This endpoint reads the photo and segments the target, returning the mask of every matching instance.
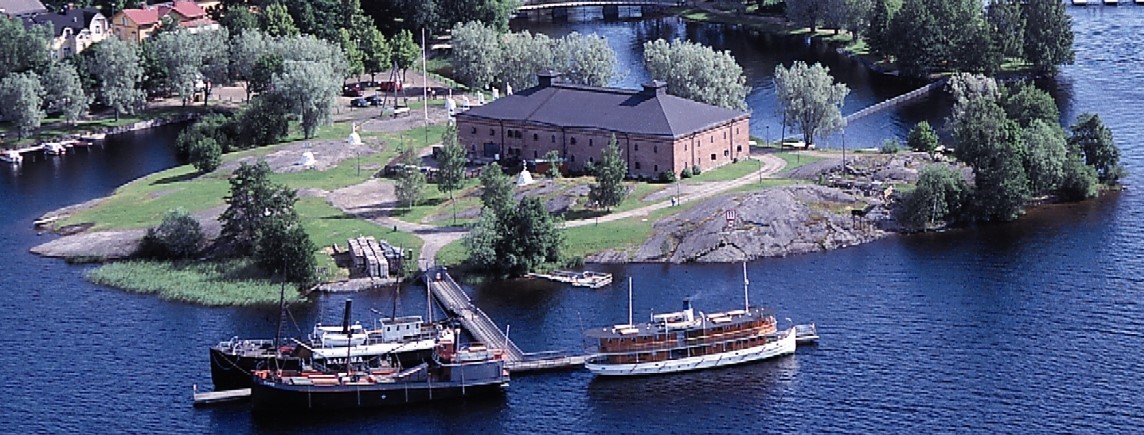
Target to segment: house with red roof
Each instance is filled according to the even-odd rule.
[[[215,30],[220,27],[218,23],[211,19],[203,7],[195,1],[185,0],[177,0],[172,2],[155,4],[133,9],[125,9],[115,14],[111,19],[112,33],[122,40],[132,42],[140,42],[154,34],[163,24],[164,20],[172,20],[193,33],[205,30]]]

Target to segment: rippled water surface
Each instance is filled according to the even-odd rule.
[[[245,404],[194,410],[190,405],[191,385],[210,386],[206,346],[233,335],[266,337],[273,333],[276,308],[200,308],[90,285],[81,278],[85,267],[34,257],[26,249],[49,238],[30,231],[30,222],[46,210],[104,195],[126,181],[175,164],[170,147],[175,128],[117,137],[103,148],[0,169],[0,242],[5,295],[0,301],[0,361],[6,377],[0,385],[0,431],[5,433],[64,432],[137,433],[264,432],[519,433],[964,432],[1136,433],[1143,427],[1144,315],[1141,310],[1144,257],[1140,253],[1144,207],[1134,189],[1089,203],[1036,210],[1016,224],[913,237],[898,237],[835,252],[750,263],[751,299],[771,306],[783,317],[819,323],[823,341],[792,356],[746,366],[656,378],[600,380],[580,371],[515,377],[505,397],[317,418],[252,419]],[[1143,100],[1144,64],[1138,42],[1144,31],[1144,7],[1070,9],[1076,20],[1077,63],[1049,84],[1069,120],[1084,111],[1097,111],[1116,134],[1135,189],[1144,173],[1137,105]],[[622,285],[592,291],[539,282],[473,284],[472,297],[527,351],[580,348],[580,328],[621,322],[626,316],[627,292]],[[692,296],[699,311],[723,310],[741,304],[740,265],[634,265],[598,267],[616,274],[617,283],[634,276],[636,316],[675,309],[683,297]],[[813,52],[785,48],[787,43],[736,39],[699,27],[675,25],[673,33],[720,43],[741,58],[755,87],[751,100],[757,126],[778,125],[767,109],[769,71],[777,59],[813,58]],[[562,30],[605,31],[632,71],[621,85],[641,82],[636,46],[654,23],[573,23]],[[898,132],[918,119],[940,119],[946,109],[938,102],[922,102],[870,118],[871,125],[847,134],[879,141],[882,131]],[[856,88],[854,108],[907,90],[837,66],[836,71]],[[326,296],[293,309],[292,333],[320,320],[335,322],[344,296]],[[394,290],[355,295],[355,318],[368,318],[367,308],[392,310]],[[397,296],[401,313],[424,313],[425,291],[413,285]]]

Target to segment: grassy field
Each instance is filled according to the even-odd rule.
[[[788,151],[775,153],[775,156],[783,159],[786,163],[786,165],[783,170],[784,172],[799,168],[799,167],[823,160],[824,158],[800,152]]]
[[[133,115],[122,115],[118,121],[111,117],[76,122],[75,126],[69,125],[60,118],[56,117],[44,119],[41,127],[34,132],[29,137],[17,140],[15,128],[8,122],[0,122],[0,134],[5,135],[5,139],[0,140],[0,149],[17,148],[31,145],[63,136],[100,131],[113,127],[117,127],[166,116],[187,113],[196,113],[204,110],[202,106],[191,106],[187,107],[175,106],[164,106],[145,110]],[[205,108],[205,110],[213,110],[215,108]]]
[[[300,199],[296,207],[302,224],[312,241],[319,249],[315,256],[319,270],[324,271],[318,279],[325,281],[348,278],[348,270],[338,269],[330,255],[326,254],[323,250],[337,244],[344,249],[348,239],[360,236],[373,236],[380,240],[385,240],[394,246],[400,247],[406,250],[412,250],[412,254],[409,258],[417,259],[423,242],[413,234],[398,231],[353,217],[330,205],[324,199],[313,197]]]
[[[740,178],[757,171],[761,168],[761,161],[753,159],[746,159],[732,164],[723,166],[709,171],[703,172],[696,176],[683,180],[683,183],[700,182],[728,181]]]
[[[142,261],[133,261],[110,263],[87,272],[87,278],[92,282],[144,294],[155,294],[165,299],[211,306],[269,304],[278,304],[281,286],[267,279],[265,274],[248,259],[229,259],[220,261],[178,263]],[[285,296],[289,299],[298,299],[301,295],[287,284]]]

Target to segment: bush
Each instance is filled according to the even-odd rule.
[[[673,171],[663,171],[658,174],[658,180],[663,183],[670,183],[676,181],[676,177]]]
[[[700,169],[699,165],[694,165],[691,171],[693,176],[697,176],[701,174],[701,167]]]
[[[316,264],[313,254],[317,249],[296,219],[276,216],[268,219],[257,231],[252,257],[259,266],[266,270],[284,274],[287,281],[298,283],[305,287],[317,283]]]
[[[896,139],[887,139],[883,141],[881,148],[881,153],[886,154],[895,154],[901,150],[901,143]]]
[[[931,153],[939,146],[937,135],[927,121],[921,121],[911,129],[908,135],[907,142],[908,146],[915,151]]]
[[[217,141],[209,137],[202,137],[190,144],[188,152],[189,162],[201,173],[208,173],[213,171],[221,165],[222,153],[221,147]]]
[[[1073,157],[1066,162],[1064,168],[1064,178],[1059,188],[1059,194],[1062,200],[1069,201],[1079,201],[1097,196],[1097,188],[1098,180],[1097,171],[1092,167],[1087,165],[1079,158]]]
[[[170,211],[165,215],[160,225],[149,229],[141,242],[140,253],[144,256],[163,259],[172,259],[189,258],[198,253],[204,239],[204,235],[200,224],[183,209],[179,208]]]
[[[682,179],[686,179],[691,178],[692,174],[690,168],[686,168],[681,171],[680,176]]]

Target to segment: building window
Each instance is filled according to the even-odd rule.
[[[658,146],[654,145],[653,146],[653,153],[657,153],[658,151]]]
[[[712,136],[709,138],[709,142],[712,143],[714,142],[714,136]]]
[[[593,141],[594,143],[593,139],[590,138],[589,141],[589,147],[592,147],[593,145]]]
[[[730,156],[729,155],[729,150],[724,150],[724,157]]]
[[[710,159],[713,161],[715,161],[717,159],[717,155],[713,153],[713,154],[710,155]]]
[[[570,144],[573,145],[577,144],[576,143],[576,138],[574,137],[573,136],[570,140]]]
[[[588,163],[594,163],[594,158],[590,157]]]
[[[641,169],[641,165],[638,161],[634,163],[634,168],[637,170]]]
[[[742,145],[741,144],[736,146],[736,152],[742,152]]]
[[[555,135],[552,135],[551,138],[551,142],[554,143],[555,143],[555,139],[556,139]]]
[[[538,157],[538,151],[536,150],[534,150],[534,159]]]
[[[723,133],[723,138],[724,140],[727,139],[727,133],[725,130]]]
[[[739,127],[736,127],[735,132],[735,134],[739,134]]]
[[[653,172],[659,173],[657,172],[659,172],[658,165],[654,165],[653,168]]]
[[[634,144],[634,151],[638,151],[639,150],[638,145],[639,144]]]
[[[471,151],[475,152],[475,144],[472,144],[471,147]]]
[[[538,141],[538,134],[534,133],[533,138],[534,136],[534,142]]]
[[[570,155],[569,158],[570,162],[575,162],[575,157],[574,155]]]

